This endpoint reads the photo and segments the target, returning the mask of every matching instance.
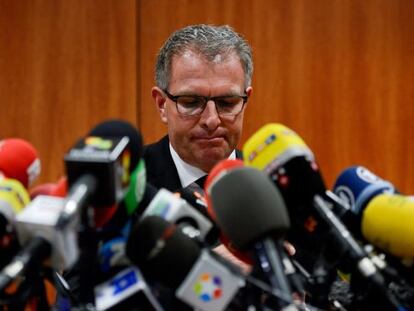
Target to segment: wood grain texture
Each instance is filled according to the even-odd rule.
[[[39,183],[56,181],[64,172],[63,165],[63,157],[66,151],[81,137],[85,135],[97,123],[110,118],[123,118],[135,124],[137,120],[136,39],[136,2],[132,0],[104,0],[100,1],[84,0],[59,1],[51,0],[21,1],[0,0],[0,100],[2,111],[0,115],[0,137],[21,137],[32,143],[40,153],[43,169]]]
[[[111,118],[123,118],[139,125],[146,143],[154,142],[167,132],[160,120],[150,94],[154,81],[153,67],[158,50],[171,32],[185,25],[197,23],[228,24],[244,35],[253,47],[255,66],[253,83],[254,91],[246,112],[244,131],[241,144],[259,128],[270,121],[284,123],[299,133],[314,151],[329,187],[343,169],[353,164],[362,164],[394,183],[404,192],[413,194],[414,176],[413,118],[414,114],[414,2],[407,0],[316,0],[312,1],[300,0],[148,0],[67,0],[0,0],[0,137],[21,137],[27,139],[39,150],[44,169],[41,181],[55,181],[63,172],[62,158],[66,150],[99,121]]]
[[[158,49],[171,32],[185,25],[197,23],[229,24],[246,37],[253,47],[255,66],[253,85],[254,92],[246,112],[242,143],[260,127],[269,122],[280,122],[297,131],[313,150],[320,164],[328,187],[332,186],[333,182],[342,170],[353,164],[364,165],[379,175],[391,181],[406,193],[414,193],[414,143],[412,137],[414,133],[414,56],[414,2],[401,0],[397,1],[378,0],[358,1],[325,0],[309,1],[258,0],[254,1],[186,0],[141,0],[139,4],[140,71],[141,91],[139,95],[140,123],[146,142],[153,142],[166,133],[166,128],[160,121],[150,95],[150,90],[153,83],[153,67]]]

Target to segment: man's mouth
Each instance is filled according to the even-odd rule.
[[[202,143],[214,144],[218,143],[222,143],[225,138],[223,137],[225,136],[197,136],[199,137],[195,137],[195,140]]]

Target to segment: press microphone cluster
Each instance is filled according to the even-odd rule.
[[[29,279],[41,280],[47,275],[53,277],[53,271],[60,271],[73,272],[80,281],[78,294],[70,279],[68,285],[60,275],[56,286],[62,288],[65,295],[69,297],[73,308],[84,309],[92,309],[95,301],[94,288],[100,280],[95,273],[98,244],[105,243],[108,234],[114,236],[116,230],[127,227],[141,200],[146,198],[145,165],[141,159],[142,149],[142,138],[133,126],[124,121],[112,120],[101,124],[94,128],[89,135],[75,144],[65,156],[66,177],[55,183],[31,192],[34,201],[30,202],[28,194],[23,198],[10,191],[10,177],[6,186],[4,175],[21,177],[21,171],[25,171],[20,162],[16,164],[9,162],[11,158],[19,159],[19,153],[9,152],[11,144],[1,144],[0,159],[2,174],[0,181],[5,188],[2,193],[1,207],[4,223],[2,227],[6,233],[18,236],[20,252],[16,248],[5,261],[0,274],[1,304],[13,308],[19,306],[11,301],[20,299],[26,301],[31,287]],[[18,286],[15,294],[9,296],[10,288]],[[99,226],[95,226],[94,220],[102,220]],[[96,302],[101,308],[103,297]],[[26,280],[25,286],[19,286],[21,280]],[[15,209],[16,201],[22,205]],[[145,281],[141,278],[140,286]],[[9,169],[14,165],[17,169]],[[24,181],[29,185],[27,177]],[[6,258],[2,252],[2,260]]]
[[[390,308],[400,308],[401,304],[396,297],[389,292],[384,277],[364,249],[335,212],[348,208],[342,200],[326,189],[318,165],[312,152],[300,137],[292,130],[280,124],[268,124],[262,128],[249,139],[244,146],[243,151],[247,164],[262,170],[268,175],[280,191],[287,206],[293,229],[288,233],[287,237],[297,248],[298,254],[297,259],[308,271],[310,275],[307,287],[311,295],[311,301],[320,307],[326,307],[329,303],[329,291],[336,278],[336,269],[344,269],[352,273],[353,279],[366,284],[380,295],[382,303]]]
[[[19,305],[4,302],[11,287],[23,283],[28,290],[32,279],[36,285],[30,296],[41,294],[39,282],[53,273],[58,290],[57,307],[68,303],[73,310],[244,310],[249,309],[264,310],[341,309],[342,301],[333,295],[333,287],[340,282],[337,274],[350,276],[348,293],[352,300],[345,308],[354,309],[371,307],[403,310],[413,308],[414,299],[403,299],[398,291],[402,288],[409,293],[411,284],[399,275],[406,271],[387,259],[393,257],[403,262],[413,258],[411,220],[414,200],[399,193],[392,184],[377,177],[364,168],[354,167],[340,175],[332,192],[327,189],[314,154],[298,134],[281,124],[269,124],[255,133],[243,146],[244,160],[225,160],[217,164],[209,173],[203,189],[193,184],[174,193],[164,189],[157,189],[147,182],[141,134],[132,126],[121,120],[110,120],[97,125],[84,137],[77,141],[64,157],[66,172],[61,181],[30,190],[32,202],[27,193],[30,174],[14,173],[2,158],[0,142],[0,168],[4,177],[0,181],[0,233],[17,241],[14,245],[1,244],[0,303],[11,308]],[[373,254],[380,251],[388,254],[382,264]],[[286,245],[293,245],[297,253],[288,252]],[[19,297],[27,297],[23,290],[18,290]],[[250,268],[241,270],[242,264]]]
[[[400,194],[393,184],[379,177],[362,166],[353,166],[344,170],[337,179],[334,186],[334,192],[350,206],[349,212],[344,215],[344,222],[352,228],[357,238],[366,243],[371,243],[369,247],[378,267],[384,271],[395,282],[399,283],[409,291],[413,292],[414,278],[412,259],[414,254],[411,240],[412,230],[411,225],[413,202],[411,197]]]

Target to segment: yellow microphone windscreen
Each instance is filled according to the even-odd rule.
[[[371,200],[363,212],[361,227],[363,235],[368,241],[374,245],[395,256],[406,258],[414,258],[414,200],[403,195],[389,194],[381,194]]]
[[[18,180],[7,178],[0,178],[0,211],[8,217],[9,221],[14,221],[14,215],[18,214],[30,201],[30,198],[28,193],[22,184]]]
[[[243,151],[244,161],[246,165],[251,166],[263,171],[268,172],[277,167],[285,163],[296,156],[305,156],[310,157],[313,161],[314,157],[313,154],[301,137],[292,130],[282,124],[274,123],[269,123],[261,128],[247,140],[243,147]]]

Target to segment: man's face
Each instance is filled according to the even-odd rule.
[[[207,172],[219,161],[228,157],[238,144],[241,134],[244,110],[236,116],[223,118],[218,115],[214,102],[209,100],[205,109],[200,116],[183,116],[178,113],[175,102],[167,98],[159,88],[153,87],[152,94],[158,107],[162,121],[167,124],[170,141],[176,151],[184,161]],[[219,55],[213,62],[208,62],[205,58],[192,51],[188,51],[183,54],[172,59],[170,80],[168,92],[173,95],[196,95],[212,97],[230,95],[245,95],[244,82],[244,71],[239,59],[234,53],[222,59]],[[252,90],[250,86],[246,91],[248,97]]]

